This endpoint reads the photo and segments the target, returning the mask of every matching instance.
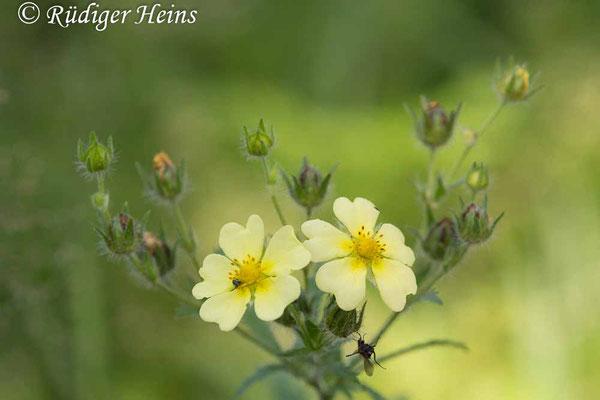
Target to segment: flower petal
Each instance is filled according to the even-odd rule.
[[[297,279],[290,275],[284,275],[265,279],[256,286],[254,307],[256,314],[261,320],[268,321],[272,321],[280,317],[283,313],[286,307],[300,296],[301,290],[301,286]]]
[[[365,265],[356,258],[350,257],[346,258],[330,261],[319,268],[315,277],[318,288],[325,292],[334,294],[338,305],[342,310],[349,311],[356,308],[365,296],[365,284],[367,269]]]
[[[251,298],[251,294],[249,288],[242,288],[219,294],[208,299],[202,304],[199,314],[202,319],[207,322],[215,322],[219,324],[219,328],[223,331],[230,331],[237,326],[244,314],[247,305]]]
[[[396,312],[402,311],[406,303],[406,296],[409,294],[415,294],[417,290],[417,285],[415,276],[411,268],[398,261],[390,259],[384,259],[372,265],[372,270],[381,296],[385,304],[391,309]]]
[[[229,276],[229,273],[235,271],[236,268],[229,259],[224,256],[217,254],[210,254],[204,259],[202,268],[200,268],[199,272],[204,281],[195,285],[192,291],[193,296],[198,299],[209,297],[234,289],[234,286]]]
[[[302,231],[309,239],[303,242],[304,246],[309,250],[312,255],[312,262],[318,262],[327,261],[334,258],[345,257],[352,251],[354,244],[349,236],[327,222],[317,219],[304,222],[301,227]]]
[[[270,240],[262,260],[262,271],[269,276],[284,274],[289,274],[291,270],[299,270],[306,266],[311,261],[311,254],[300,242],[295,235],[294,229],[290,224],[279,229]]]
[[[249,255],[253,256],[259,259],[261,258],[264,244],[264,225],[262,219],[257,215],[251,215],[248,220],[246,228],[239,224],[234,222],[224,225],[220,231],[219,240],[219,245],[230,259],[235,259],[241,261]]]
[[[372,202],[363,198],[357,197],[352,203],[348,198],[342,197],[335,200],[333,206],[334,213],[338,220],[344,224],[352,236],[357,236],[359,231],[364,227],[364,231],[372,234],[379,214],[379,212]]]
[[[382,225],[376,235],[376,239],[385,245],[385,249],[382,253],[384,257],[390,258],[399,261],[408,266],[412,266],[415,260],[415,256],[412,249],[404,244],[405,239],[403,234],[400,229],[393,225],[387,223]]]

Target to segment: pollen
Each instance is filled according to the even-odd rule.
[[[238,268],[233,272],[229,272],[229,278],[234,284],[236,288],[241,287],[246,287],[251,286],[259,282],[265,278],[265,276],[262,271],[262,266],[260,261],[257,262],[255,257],[248,255],[241,263],[236,259],[234,260],[235,264]]]
[[[362,258],[369,261],[382,257],[381,254],[385,249],[385,244],[382,243],[377,239],[364,235],[362,235],[355,239],[355,248],[358,255]]]

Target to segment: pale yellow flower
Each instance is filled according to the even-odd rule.
[[[394,311],[399,312],[405,307],[407,294],[415,294],[417,289],[416,279],[411,267],[415,259],[413,251],[404,244],[404,236],[398,228],[390,224],[384,224],[376,230],[375,226],[379,215],[378,209],[368,200],[359,197],[352,201],[343,197],[335,200],[333,207],[334,214],[345,227],[348,232],[343,232],[327,222],[318,219],[307,221],[301,226],[302,232],[309,238],[303,244],[311,253],[313,262],[329,261],[320,267],[316,275],[316,283],[319,289],[325,292],[334,294],[338,305],[342,309],[348,311],[356,308],[365,297],[365,281],[370,267],[384,303]]]
[[[292,271],[302,269],[310,262],[311,255],[296,238],[293,227],[288,225],[280,228],[272,237],[265,251],[264,246],[264,223],[258,215],[251,215],[245,227],[237,223],[227,223],[220,231],[219,244],[225,255],[211,254],[205,258],[199,272],[204,281],[194,285],[193,294],[197,299],[208,298],[200,308],[200,317],[205,321],[218,323],[221,330],[229,331],[235,328],[241,320],[249,302],[254,298],[254,307],[257,317],[265,321],[271,321],[280,317],[286,307],[300,296],[301,288],[297,279],[290,275]]]

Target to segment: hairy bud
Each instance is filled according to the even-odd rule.
[[[473,147],[476,143],[478,139],[478,135],[476,131],[473,129],[469,128],[465,128],[464,130],[463,128],[463,135],[465,142],[468,147]]]
[[[487,197],[485,197],[483,204],[481,207],[474,203],[471,203],[467,206],[462,205],[463,210],[459,216],[455,216],[456,221],[460,238],[466,242],[471,244],[475,244],[483,242],[491,236],[497,224],[504,214],[500,214],[491,224],[487,212]]]
[[[499,94],[505,102],[516,102],[526,100],[541,88],[537,87],[533,87],[533,79],[530,75],[529,71],[525,65],[519,65],[515,63],[513,59],[509,59],[508,66],[505,70],[501,70],[501,66],[499,64],[496,79],[496,87]]]
[[[79,169],[88,174],[104,173],[108,171],[114,158],[114,150],[112,137],[108,138],[106,146],[98,141],[94,132],[91,132],[88,144],[84,145],[81,139],[78,140],[78,153]]]
[[[476,193],[487,188],[489,179],[488,176],[488,170],[483,163],[479,162],[474,162],[472,165],[465,178],[465,182],[470,189],[475,193]]]
[[[444,108],[436,101],[431,101],[422,95],[421,100],[421,115],[419,118],[411,107],[407,107],[413,118],[417,137],[424,144],[433,149],[445,144],[453,134],[453,130],[460,111],[461,105],[458,106],[457,109],[452,111],[448,114]]]
[[[184,191],[185,181],[185,167],[183,163],[178,167],[174,164],[166,153],[160,152],[153,157],[153,170],[152,175],[148,175],[138,164],[137,167],[149,197],[158,201],[171,202],[179,199]]]
[[[143,233],[143,241],[144,247],[149,255],[153,258],[158,268],[160,276],[164,276],[174,268],[174,254],[164,241],[151,232],[147,231]]]
[[[289,176],[282,168],[281,172],[291,197],[301,206],[307,209],[307,211],[310,215],[312,209],[322,203],[323,199],[325,198],[334,169],[333,169],[323,178],[319,170],[313,166],[309,164],[307,158],[304,156],[302,165],[297,175]]]
[[[275,143],[275,136],[272,128],[268,135],[263,121],[261,118],[257,130],[253,133],[249,133],[247,128],[245,126],[243,139],[244,143],[244,149],[248,156],[253,157],[263,157],[268,155],[269,151]]]
[[[329,332],[338,337],[345,338],[354,333],[358,332],[361,328],[366,304],[366,302],[357,314],[357,310],[345,311],[339,308],[333,300],[328,306],[325,324]]]
[[[118,256],[130,254],[137,251],[140,247],[142,243],[143,231],[143,227],[128,214],[125,212],[121,212],[107,223],[105,232],[96,228],[97,233],[101,236],[104,245],[111,255]]]
[[[458,244],[458,236],[455,222],[450,218],[446,217],[434,224],[423,241],[422,242],[422,247],[429,257],[435,260],[442,260],[446,259],[452,255]]]
[[[106,212],[108,211],[109,201],[109,195],[108,193],[100,192],[96,192],[91,196],[91,200],[93,207],[97,210],[101,212]]]

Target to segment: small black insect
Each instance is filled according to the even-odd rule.
[[[365,372],[370,377],[373,373],[374,368],[370,359],[372,354],[374,363],[384,369],[385,369],[376,359],[375,346],[369,344],[364,341],[364,337],[359,334],[359,338],[357,342],[358,345],[357,350],[350,354],[345,356],[348,357],[358,354],[363,358]]]
[[[235,288],[238,288],[242,283],[242,282],[236,279],[235,279],[233,280],[232,281],[233,285],[234,283]]]

